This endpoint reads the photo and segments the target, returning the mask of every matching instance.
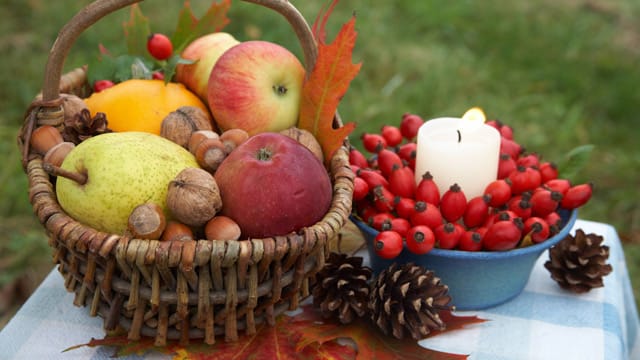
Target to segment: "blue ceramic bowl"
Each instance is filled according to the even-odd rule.
[[[363,234],[367,242],[367,248],[371,266],[374,272],[378,273],[394,262],[405,263],[412,262],[432,270],[449,288],[449,293],[457,310],[475,310],[484,309],[504,303],[519,295],[526,285],[534,265],[538,258],[544,251],[557,243],[565,237],[573,226],[577,217],[577,210],[561,212],[564,225],[557,234],[541,243],[522,248],[499,252],[473,252],[439,249],[435,248],[425,255],[417,255],[412,253],[405,247],[402,252],[396,259],[386,260],[377,256],[373,247],[373,241],[378,232],[354,216],[350,218]]]

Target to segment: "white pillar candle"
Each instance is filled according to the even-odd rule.
[[[457,118],[437,118],[425,122],[418,131],[415,175],[417,184],[421,179],[423,174],[429,171],[438,187],[441,195],[455,183],[459,185],[468,199],[481,195],[488,184],[497,178],[500,143],[500,134],[496,129],[481,122]]]

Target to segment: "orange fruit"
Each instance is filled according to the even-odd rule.
[[[93,117],[98,112],[105,113],[109,128],[116,132],[131,131],[141,131],[160,135],[161,124],[166,115],[182,106],[194,106],[202,108],[206,114],[210,114],[207,106],[193,93],[181,84],[172,82],[165,84],[163,80],[130,79],[117,84],[112,87],[96,93],[84,100]]]

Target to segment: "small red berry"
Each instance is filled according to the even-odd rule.
[[[501,137],[500,149],[500,153],[506,153],[510,155],[514,160],[516,160],[524,150],[521,145],[514,141],[506,138],[505,137]]]
[[[376,185],[372,190],[374,198],[374,203],[377,209],[382,212],[389,211],[393,211],[393,202],[394,196],[388,189],[381,185]]]
[[[542,162],[539,166],[539,170],[541,175],[541,179],[543,183],[545,183],[551,180],[556,179],[558,178],[559,172],[555,163],[551,162]]]
[[[399,218],[395,218],[390,221],[390,226],[388,230],[392,230],[397,232],[404,238],[411,227],[411,225],[407,219],[397,217]]]
[[[410,217],[410,221],[412,226],[423,225],[427,226],[432,229],[434,229],[443,223],[443,219],[440,211],[436,205],[430,204],[423,201],[416,201],[415,206],[415,211]]]
[[[165,60],[169,58],[173,53],[173,46],[170,39],[164,34],[154,33],[149,36],[147,40],[147,50],[155,59],[160,60]]]
[[[534,153],[530,153],[525,155],[521,155],[516,161],[516,165],[518,166],[531,167],[538,167],[540,163],[538,155]]]
[[[398,256],[402,251],[403,247],[403,243],[402,238],[397,232],[393,231],[382,231],[375,237],[374,242],[374,248],[377,255],[384,259],[392,259]]]
[[[562,179],[558,178],[556,179],[552,179],[544,182],[544,187],[552,191],[554,191],[558,192],[564,196],[564,195],[571,186],[571,182],[567,179]]]
[[[378,168],[384,177],[388,178],[390,175],[394,166],[399,167],[404,167],[402,160],[397,153],[388,149],[381,149],[378,153],[377,161],[378,163]]]
[[[513,194],[520,194],[524,192],[536,190],[534,189],[541,185],[541,176],[539,170],[532,167],[517,166],[516,170],[510,174],[508,178],[511,182],[511,189]]]
[[[394,147],[398,145],[402,142],[403,138],[402,134],[399,128],[395,126],[389,125],[384,125],[381,129],[381,134],[385,139],[389,147]]]
[[[377,153],[381,150],[387,147],[386,140],[382,136],[378,134],[364,133],[361,137],[362,142],[364,147],[368,152],[373,153]]]
[[[436,246],[442,249],[453,249],[458,246],[459,241],[464,231],[460,225],[449,222],[447,222],[440,225],[433,230],[436,242]]]
[[[379,185],[381,185],[388,188],[389,184],[387,180],[383,175],[378,172],[371,169],[360,169],[356,174],[356,176],[360,177],[368,183],[370,190]]]
[[[371,225],[373,221],[372,217],[378,213],[378,212],[374,205],[368,202],[360,204],[355,205],[358,207],[357,212],[363,221],[368,224]]]
[[[397,195],[394,199],[394,209],[398,216],[406,219],[410,219],[411,215],[415,212],[415,200],[411,198],[404,198]]]
[[[355,177],[354,182],[353,198],[355,201],[359,201],[363,199],[368,195],[369,191],[369,186],[365,180],[360,177]]]
[[[558,212],[555,211],[551,213],[544,217],[544,221],[549,225],[550,229],[550,235],[553,235],[559,232],[561,228],[562,224],[562,219]]]
[[[549,226],[545,220],[541,218],[537,217],[530,217],[524,222],[523,235],[531,237],[532,242],[539,243],[544,241],[549,238],[550,232]]]
[[[508,179],[499,179],[494,181],[493,181],[487,185],[484,191],[484,195],[489,195],[490,197],[489,206],[496,208],[506,204],[512,195],[511,185]]]
[[[400,196],[406,198],[413,198],[416,190],[416,185],[415,181],[414,172],[408,167],[402,166],[400,167],[394,166],[388,178],[389,184],[389,190],[395,195]]]
[[[406,113],[402,117],[400,125],[400,130],[404,138],[408,140],[408,141],[412,141],[417,135],[419,128],[423,125],[424,121],[419,115]]]
[[[395,218],[391,213],[385,212],[379,212],[370,217],[368,222],[370,226],[379,231],[381,231],[382,227],[385,222],[389,222],[394,218]]]
[[[508,206],[508,210],[516,214],[516,217],[520,217],[524,220],[530,217],[532,213],[532,208],[531,204],[529,200],[529,196],[517,195],[511,198],[507,204]]]
[[[483,196],[478,196],[470,200],[467,205],[463,217],[463,222],[467,228],[472,228],[483,225],[489,215],[489,207],[490,195],[481,195]]]
[[[367,168],[369,165],[365,156],[357,149],[353,147],[349,149],[349,161],[350,165],[355,165],[361,168]]]
[[[561,207],[567,209],[574,209],[579,207],[587,203],[592,196],[593,184],[589,183],[586,183],[573,186],[568,189],[564,195],[561,201]]]
[[[508,153],[504,153],[500,155],[498,166],[498,173],[497,178],[502,179],[507,178],[512,172],[516,170],[516,162]]]
[[[502,137],[507,138],[505,139],[513,140],[513,128],[510,126],[505,124],[501,124],[503,125],[499,128],[499,131]]]
[[[414,142],[410,142],[400,146],[398,149],[398,154],[403,160],[407,162],[408,166],[413,170],[415,170],[415,165],[417,150],[417,144]]]
[[[407,247],[412,253],[420,255],[425,254],[432,250],[435,244],[435,237],[432,230],[426,226],[418,225],[420,226],[415,226],[409,229],[406,234],[406,241]]]
[[[113,81],[109,80],[97,80],[96,82],[95,80],[93,87],[93,91],[97,93],[114,86],[115,85]]]
[[[434,181],[432,175],[428,171],[422,175],[422,178],[418,184],[416,189],[415,196],[416,201],[422,201],[438,206],[440,203],[440,194],[439,189],[437,185]]]
[[[539,217],[543,217],[557,209],[560,202],[562,198],[562,194],[556,191],[552,191],[544,188],[540,188],[534,192],[530,200],[532,208],[532,215]]]
[[[165,78],[164,73],[159,71],[154,71],[152,74],[152,79],[159,80],[164,80]]]
[[[461,218],[464,214],[466,209],[467,201],[466,197],[464,193],[458,184],[454,184],[443,194],[440,203],[440,210],[442,214],[443,218],[450,222],[454,222]]]
[[[466,230],[461,236],[458,243],[458,249],[465,251],[480,251],[482,248],[482,234],[474,230]]]
[[[500,251],[509,250],[515,248],[521,239],[521,231],[514,221],[497,221],[488,228],[483,240],[483,248],[490,251]]]

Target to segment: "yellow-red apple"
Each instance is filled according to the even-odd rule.
[[[181,57],[196,62],[192,64],[178,64],[176,71],[176,80],[182,83],[189,89],[200,97],[203,101],[207,102],[207,91],[209,76],[214,65],[219,58],[225,51],[239,43],[232,35],[224,32],[217,32],[201,36],[190,43],[181,53]]]
[[[227,50],[218,60],[211,71],[208,87],[208,99],[209,107],[219,127],[223,130],[234,128],[240,128],[252,135],[262,132],[277,132],[295,125],[298,119],[303,80],[305,75],[304,68],[296,56],[287,49],[275,43],[264,41],[245,41]]]
[[[221,214],[229,217],[239,225],[244,238],[262,238],[287,234],[320,221],[330,207],[332,196],[332,187],[330,178],[324,166],[310,150],[295,140],[278,133],[265,132],[252,136],[231,152],[216,171],[214,177],[219,188],[223,204]]]

